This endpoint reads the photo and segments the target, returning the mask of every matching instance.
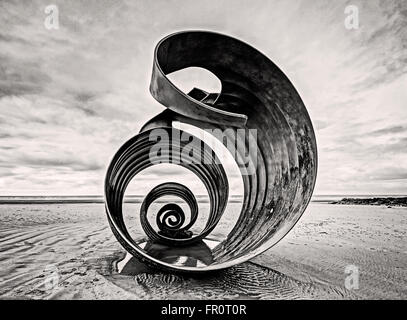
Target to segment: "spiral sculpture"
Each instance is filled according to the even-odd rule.
[[[198,31],[186,31],[170,35],[160,41],[155,49],[150,92],[166,109],[144,125],[138,134],[125,143],[114,156],[108,168],[105,180],[105,197],[107,217],[114,234],[123,247],[134,256],[153,266],[172,271],[198,272],[222,269],[248,260],[270,248],[285,236],[300,218],[309,203],[315,183],[317,168],[317,152],[315,135],[309,115],[297,91],[281,70],[264,55],[244,42],[218,33]],[[209,197],[209,217],[199,234],[190,230],[199,217],[198,203],[193,193],[186,186],[173,182],[164,183],[155,187],[146,195],[140,209],[140,224],[145,233],[144,239],[132,239],[123,219],[123,204],[124,194],[129,183],[140,171],[160,163],[175,163],[191,171],[203,182]],[[213,150],[203,141],[189,134],[188,139],[175,139],[187,133],[172,126],[174,121],[188,124],[198,128],[216,130],[224,134],[217,138],[225,145],[232,140],[236,142],[234,158],[242,174],[244,190],[242,206],[235,224],[223,239],[211,239],[211,233],[220,221],[228,204],[229,186],[225,170]],[[208,70],[218,77],[222,86],[220,93],[209,93],[195,88],[187,94],[181,91],[168,79],[167,75],[188,67],[200,67]],[[188,221],[182,208],[175,203],[167,203],[156,212],[155,229],[147,214],[152,203],[158,199],[168,195],[179,198],[187,204],[190,212]],[[181,256],[187,256],[183,263],[179,263]],[[157,140],[162,147],[157,152]],[[185,148],[199,152],[185,152]]]

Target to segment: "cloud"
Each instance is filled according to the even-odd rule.
[[[372,173],[369,178],[372,180],[379,180],[377,181],[386,180],[407,180],[407,168],[395,167],[384,167]]]
[[[402,133],[406,133],[407,131],[407,126],[395,125],[397,126],[392,126],[381,129],[375,130],[369,133],[368,134],[372,136],[380,136],[389,134]]]
[[[141,128],[144,123],[163,109],[150,95],[148,89],[151,74],[153,49],[157,41],[171,32],[188,29],[206,29],[230,34],[257,47],[281,67],[294,84],[306,104],[316,131],[320,156],[316,193],[402,193],[407,188],[405,177],[407,158],[407,90],[407,11],[404,1],[351,1],[360,8],[360,30],[347,30],[344,26],[344,8],[350,1],[311,1],[284,0],[266,1],[233,0],[195,1],[53,1],[59,7],[60,27],[57,31],[44,28],[44,8],[50,3],[44,0],[26,2],[1,1],[0,18],[3,22],[0,34],[0,188],[0,194],[43,194],[102,193],[105,168],[115,151]],[[186,175],[176,168],[163,172],[157,169],[144,176],[144,184],[153,185],[163,178]],[[197,80],[213,85],[205,75],[178,75],[184,85]],[[232,179],[231,193],[239,189],[239,183]]]

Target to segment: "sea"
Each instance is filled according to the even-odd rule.
[[[88,203],[104,203],[104,197],[101,195],[70,195],[36,196],[38,195],[32,196],[27,195],[21,196],[12,196],[9,195],[5,196],[0,196],[0,205],[3,204],[60,204],[69,203],[73,204]],[[385,195],[373,194],[369,195],[351,194],[341,195],[314,195],[311,200],[311,202],[329,203],[330,202],[338,201],[344,198],[375,198],[398,197],[406,197],[406,195]],[[126,203],[141,203],[144,199],[145,195],[126,195],[124,201]],[[242,195],[229,195],[229,202],[234,203],[238,203],[242,201]],[[197,202],[204,203],[210,202],[208,196],[204,195],[196,195]],[[161,202],[168,202],[168,198],[164,198]],[[156,202],[160,202],[159,198]],[[178,202],[175,198],[174,202]]]

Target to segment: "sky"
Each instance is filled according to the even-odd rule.
[[[164,109],[148,92],[155,44],[163,37],[175,31],[194,29],[210,30],[231,35],[252,45],[264,53],[286,73],[300,94],[310,114],[317,136],[319,163],[315,194],[407,194],[407,2],[403,0],[328,1],[314,0],[244,1],[240,0],[186,1],[57,1],[53,0],[27,1],[4,1],[0,2],[0,163],[0,195],[49,195],[102,194],[106,167],[116,151],[126,140],[135,135],[144,123]],[[217,86],[216,81],[204,72],[174,74],[174,81],[187,88],[199,83],[209,90]],[[160,171],[155,167],[140,178],[146,188],[179,175],[179,169],[169,168]],[[48,30],[44,24],[47,14],[44,10],[50,3],[58,6],[59,28]],[[349,5],[357,6],[359,14],[359,28],[350,30],[345,27],[345,8]],[[239,193],[239,181],[231,184],[231,194]]]

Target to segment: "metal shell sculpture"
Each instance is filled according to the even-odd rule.
[[[114,156],[108,168],[105,180],[105,197],[107,217],[114,234],[123,247],[134,256],[153,266],[168,270],[190,272],[200,272],[221,269],[246,261],[270,248],[285,236],[299,219],[309,203],[315,183],[317,170],[317,152],[316,141],[310,117],[297,91],[282,71],[264,55],[244,42],[218,33],[198,31],[186,31],[170,35],[160,41],[155,49],[150,92],[166,109],[143,126],[139,133],[124,144]],[[139,172],[158,163],[170,163],[174,159],[179,159],[177,163],[193,172],[205,184],[209,197],[209,217],[200,233],[196,234],[190,230],[199,217],[198,203],[194,195],[187,187],[175,182],[164,183],[155,187],[146,195],[140,209],[140,224],[146,235],[139,239],[132,239],[123,219],[123,204],[124,194],[129,183]],[[236,151],[235,160],[241,170],[244,189],[242,206],[234,225],[223,239],[218,239],[210,234],[222,218],[228,202],[229,189],[227,176],[223,167],[211,148],[198,138],[188,140],[174,139],[174,132],[179,136],[185,133],[173,127],[174,120],[204,129],[218,129],[225,134],[221,140],[224,145],[228,138],[236,140]],[[188,94],[181,91],[167,78],[168,74],[188,67],[200,67],[208,70],[219,78],[222,86],[220,93],[212,94],[196,88]],[[156,214],[155,224],[149,221],[147,213],[150,206],[156,199],[168,195],[178,197],[188,204],[190,211],[188,222],[181,207],[175,203],[165,204]],[[151,152],[157,142],[153,137],[157,131],[162,132],[160,143],[170,146],[156,153]],[[201,151],[190,156],[180,150],[191,145]],[[256,148],[247,148],[254,128],[256,135]],[[243,135],[236,134],[237,129],[247,133]],[[186,257],[181,264],[179,257]]]

